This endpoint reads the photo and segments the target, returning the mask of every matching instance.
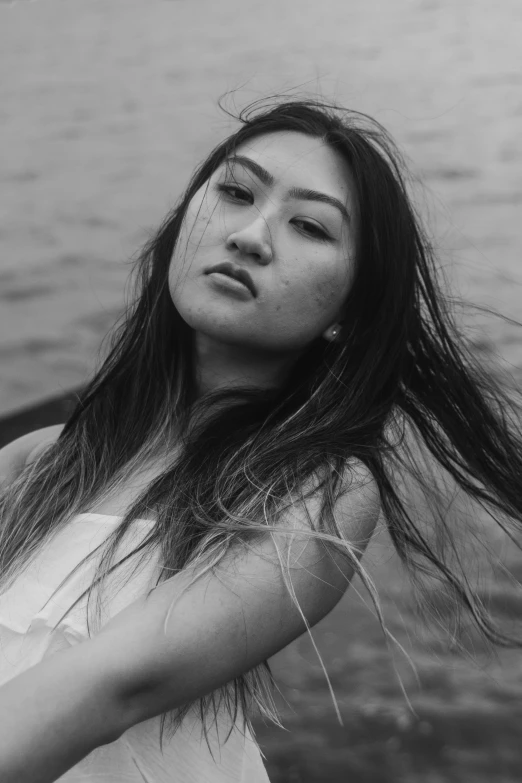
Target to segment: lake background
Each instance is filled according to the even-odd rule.
[[[426,187],[420,201],[440,249],[441,264],[456,278],[462,296],[521,318],[522,258],[522,4],[517,0],[379,0],[322,0],[319,4],[297,0],[218,0],[22,0],[0,3],[0,135],[2,151],[0,158],[0,414],[80,384],[90,375],[99,341],[122,307],[128,260],[175,202],[197,162],[236,125],[215,106],[220,94],[237,89],[227,106],[238,108],[266,94],[298,89],[320,94],[375,117],[391,131]],[[509,362],[519,367],[521,330],[493,319],[487,326],[487,337]]]
[[[326,0],[316,3],[293,0],[46,0],[0,2],[0,415],[81,385],[91,374],[101,341],[122,310],[130,260],[176,201],[196,164],[237,125],[216,107],[219,95],[234,90],[226,105],[232,110],[271,93],[317,94],[373,116],[395,136],[417,180],[415,194],[439,252],[440,263],[458,295],[520,321],[522,314],[522,5],[519,0]],[[404,700],[379,640],[378,624],[348,596],[321,625],[324,656],[335,670],[352,733],[338,726],[323,677],[304,641],[293,645],[276,660],[297,713],[285,723],[293,733],[262,731],[273,781],[378,781],[515,780],[522,723],[522,685],[518,652],[503,654],[496,685],[460,658],[425,658],[405,627],[404,642],[424,672],[423,721],[413,724],[403,712]],[[467,325],[476,348],[522,380],[522,327],[482,314]],[[387,599],[403,594],[397,565],[387,550],[384,536],[370,546]]]

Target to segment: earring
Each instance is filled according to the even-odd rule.
[[[334,327],[331,332],[332,333],[332,337],[336,337],[338,333],[339,329],[336,327]]]

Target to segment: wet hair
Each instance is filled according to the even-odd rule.
[[[477,590],[471,586],[458,556],[457,521],[466,518],[449,510],[455,494],[480,506],[512,538],[522,522],[522,441],[516,388],[508,376],[482,362],[457,320],[458,299],[450,294],[409,192],[408,175],[401,154],[385,129],[366,115],[315,99],[272,98],[255,102],[238,113],[239,129],[215,147],[195,172],[183,196],[135,260],[133,294],[107,338],[107,350],[77,402],[56,443],[49,445],[4,491],[0,499],[0,583],[10,585],[38,552],[71,518],[120,485],[145,458],[167,453],[164,471],[146,487],[108,539],[88,595],[120,564],[111,564],[117,547],[135,520],[153,513],[157,518],[143,542],[126,557],[159,551],[161,570],[157,585],[191,564],[199,575],[216,568],[231,546],[244,544],[260,533],[288,537],[284,522],[285,509],[313,495],[320,498],[320,518],[310,520],[310,534],[347,558],[369,592],[386,638],[393,638],[382,619],[378,591],[339,527],[335,506],[341,494],[357,487],[357,465],[363,465],[377,483],[384,527],[415,588],[420,621],[441,623],[444,599],[459,624],[464,609],[485,639],[495,645],[521,647],[522,642],[498,628]],[[315,340],[302,355],[283,384],[276,389],[223,390],[196,397],[192,331],[174,307],[168,285],[168,268],[190,200],[238,147],[260,136],[283,131],[298,132],[324,142],[348,163],[358,203],[354,278],[345,302],[338,341]],[[251,730],[256,709],[280,725],[271,690],[275,683],[267,661],[195,703],[161,715],[161,741],[167,718],[174,733],[190,709],[198,709],[205,731],[209,710],[225,707],[235,724],[239,712]]]

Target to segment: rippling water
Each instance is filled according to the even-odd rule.
[[[0,87],[1,188],[0,261],[0,411],[5,411],[82,382],[91,372],[99,342],[121,308],[129,267],[124,264],[176,199],[197,161],[235,125],[215,107],[218,96],[228,90],[239,90],[229,105],[240,106],[265,94],[299,88],[324,95],[376,117],[394,134],[427,190],[417,192],[440,251],[441,262],[463,297],[491,305],[514,318],[521,316],[522,105],[521,0],[418,0],[322,0],[317,5],[296,0],[218,0],[20,0],[0,3],[0,55],[3,78]],[[522,367],[521,330],[491,319],[481,339],[486,350],[498,349],[515,368]]]

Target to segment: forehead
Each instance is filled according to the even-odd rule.
[[[263,135],[237,146],[236,153],[253,159],[269,172],[275,179],[277,184],[287,187],[301,187],[323,191],[348,203],[354,199],[354,190],[352,174],[347,163],[338,152],[318,138],[308,136],[302,133],[290,131],[282,131]]]

